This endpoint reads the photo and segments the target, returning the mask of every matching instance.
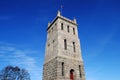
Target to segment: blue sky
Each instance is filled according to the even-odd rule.
[[[58,10],[60,10],[60,6],[61,4],[64,6],[62,11],[62,15],[68,18],[73,19],[74,17],[77,19],[79,36],[81,42],[82,54],[84,61],[85,70],[86,76],[86,80],[119,80],[120,64],[120,57],[119,59],[120,53],[120,4],[119,6],[120,1],[118,0],[0,0],[0,70],[4,68],[4,67],[8,65],[19,66],[19,67],[27,69],[29,71],[32,80],[42,80],[42,68],[44,61],[45,48],[46,36],[46,30],[48,22],[50,22],[54,19],[56,15]]]

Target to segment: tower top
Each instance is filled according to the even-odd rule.
[[[73,22],[77,24],[76,18],[75,17],[73,21],[75,21]]]
[[[60,16],[61,14],[59,10],[58,11],[57,16]]]
[[[52,25],[53,23],[54,25],[54,21],[55,23],[57,19],[61,19],[71,23],[71,24],[76,25],[77,25],[77,22],[75,18],[72,20],[69,19],[61,15],[61,11],[60,13],[59,9],[57,15],[51,23],[49,21],[47,31]]]

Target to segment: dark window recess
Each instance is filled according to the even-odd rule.
[[[79,65],[79,72],[80,78],[82,78],[81,67],[81,65]]]
[[[75,46],[75,42],[73,42],[73,51],[76,52]]]
[[[68,40],[64,39],[64,49],[67,50],[67,41]]]
[[[63,23],[61,23],[61,30],[63,30]]]
[[[55,41],[56,40],[53,40],[53,44]]]
[[[67,32],[70,32],[69,27],[68,25],[67,28]]]
[[[48,48],[50,45],[51,44],[48,44]]]
[[[62,76],[64,76],[64,62],[62,62]]]
[[[50,35],[50,30],[48,32]]]
[[[75,28],[73,28],[73,33],[75,36]]]
[[[55,27],[57,24],[58,23],[55,23]]]
[[[51,29],[53,32],[53,27]]]

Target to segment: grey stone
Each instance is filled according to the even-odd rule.
[[[77,23],[75,19],[73,20],[68,19],[60,15],[60,13],[59,11],[56,17],[52,22],[48,24],[47,33],[46,50],[45,56],[45,60],[43,68],[43,80],[70,80],[70,72],[73,73],[74,80],[85,80],[85,76],[84,69],[83,61],[81,51],[80,42],[78,37],[77,24]],[[64,39],[66,39],[67,43],[67,50],[64,49],[65,45],[64,43]],[[61,23],[63,23],[63,30],[61,30]],[[74,49],[73,42],[75,43],[75,47]],[[69,33],[68,30],[67,25],[68,27],[69,25]],[[75,31],[75,35],[73,29],[73,27]],[[65,65],[62,65],[63,64]]]

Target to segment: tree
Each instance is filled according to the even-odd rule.
[[[3,70],[0,71],[0,80],[30,80],[30,76],[27,70],[23,69],[20,69],[20,68],[16,66],[17,67],[10,66],[5,67]]]

